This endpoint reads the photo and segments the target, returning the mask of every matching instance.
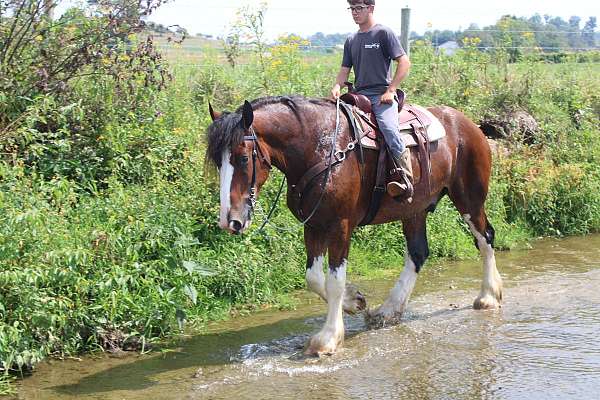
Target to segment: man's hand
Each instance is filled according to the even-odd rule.
[[[331,95],[334,100],[336,100],[340,97],[341,93],[341,89],[339,84],[335,84],[331,91]]]
[[[394,101],[394,96],[396,95],[395,91],[396,90],[392,91],[389,89],[385,91],[381,97],[380,102],[384,104],[392,104]]]

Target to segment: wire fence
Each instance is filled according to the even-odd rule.
[[[225,52],[222,39],[199,37],[190,37],[179,43],[164,43],[165,35],[158,35],[160,39],[154,44],[166,57],[178,60],[177,66],[186,67],[203,68],[214,64],[204,62],[206,56],[220,63],[227,63]],[[599,46],[576,47],[562,46],[535,46],[479,45],[477,49],[490,52],[497,51],[518,51],[526,53],[540,53],[550,54],[560,52],[582,52],[600,50]],[[308,57],[314,54],[331,53],[340,53],[343,49],[343,43],[326,45],[316,44],[301,44],[296,47]],[[536,33],[559,34],[581,34],[581,32],[571,31],[507,30],[472,29],[467,29],[461,32],[500,32],[510,34]],[[446,65],[452,60],[448,59],[441,62],[436,61],[426,64],[412,63],[416,66]],[[240,50],[252,52],[256,51],[256,47],[247,43],[241,43]],[[453,48],[443,50],[447,55],[462,48],[456,42]],[[588,62],[570,63],[576,65],[598,64],[597,60]],[[252,65],[244,60],[235,63],[240,66]],[[434,42],[433,47],[437,50],[444,47]],[[280,43],[267,43],[267,49]]]
[[[511,30],[477,29],[468,29],[458,32],[458,34],[470,32],[489,33],[520,34],[529,33],[551,35],[567,35],[583,37],[590,34],[589,32],[575,31],[555,31],[533,30]],[[600,45],[592,45],[583,47],[559,46],[491,46],[478,46],[478,48],[487,50],[494,49],[526,49],[548,51],[583,51],[600,50]],[[343,43],[322,45],[318,44],[298,45],[301,50],[333,50],[343,48]],[[199,38],[209,43],[220,44],[223,42],[223,38],[219,37],[215,38],[208,38],[205,36],[197,36],[195,37],[188,37],[187,41],[194,41]],[[435,32],[432,37],[434,47],[439,47],[445,43],[437,43]],[[266,44],[270,46],[278,45],[277,41]],[[191,48],[185,44],[185,40],[180,46],[184,48]],[[212,47],[218,50],[225,50],[221,47]],[[591,32],[592,35],[596,36],[597,32]],[[247,44],[241,43],[242,47],[247,46]],[[302,39],[310,40],[310,37]]]
[[[224,53],[216,55],[212,52],[204,55],[198,52],[172,51],[162,52],[166,58],[176,62],[176,67],[185,67],[204,68],[212,66],[216,64],[227,64],[228,60]],[[430,66],[437,65],[441,66],[445,65],[452,64],[452,56],[447,56],[441,61],[435,61],[427,63],[410,62],[414,66]],[[566,63],[583,68],[589,65],[599,65],[600,61],[591,60],[593,61],[579,61],[561,62],[564,64]],[[255,63],[237,60],[235,66],[242,66],[255,65]],[[306,57],[313,65],[319,62],[313,56],[307,53]],[[505,47],[502,49],[523,49],[523,47]],[[328,64],[327,60],[323,60],[323,65]],[[212,62],[205,62],[208,57]],[[484,63],[478,63],[478,65],[487,65]]]

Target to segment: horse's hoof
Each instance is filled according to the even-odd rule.
[[[368,329],[379,329],[387,327],[397,325],[401,322],[401,318],[403,314],[403,311],[383,311],[382,308],[384,306],[380,306],[379,308],[373,311],[369,310],[364,314],[365,322]]]
[[[343,310],[350,315],[354,315],[366,309],[367,305],[366,299],[363,294],[359,291],[357,287],[351,284],[347,284],[345,289],[343,306]]]
[[[502,308],[500,303],[493,295],[489,294],[484,296],[476,298],[473,304],[473,308],[478,310],[497,309]]]
[[[343,343],[343,335],[338,335],[327,332],[320,332],[311,338],[306,349],[303,353],[307,356],[313,356],[318,357],[322,355],[332,355],[340,348]]]

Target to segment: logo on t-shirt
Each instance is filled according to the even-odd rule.
[[[379,49],[380,45],[380,43],[373,43],[371,44],[365,44],[364,47],[366,49]]]

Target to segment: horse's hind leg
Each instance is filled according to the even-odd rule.
[[[464,178],[449,189],[449,196],[468,225],[475,238],[475,243],[480,252],[483,262],[483,276],[480,294],[475,300],[473,305],[475,309],[499,308],[502,297],[502,281],[496,266],[494,247],[494,230],[487,218],[484,207],[484,203],[487,195],[489,176],[489,169],[473,167],[464,169],[470,172]]]
[[[307,288],[317,294],[327,303],[327,297],[325,285],[325,277],[323,269],[327,247],[327,236],[325,232],[306,226],[304,232],[305,245],[307,253],[306,278]],[[343,302],[343,310],[350,314],[354,314],[366,308],[366,300],[363,294],[353,284],[346,284]]]
[[[499,308],[502,297],[502,281],[497,269],[493,245],[494,245],[494,229],[487,219],[483,207],[479,213],[471,214],[463,214],[463,217],[469,226],[471,231],[475,237],[477,246],[483,259],[483,276],[480,294],[475,300],[473,305],[475,309],[484,309]]]
[[[400,276],[385,302],[376,310],[368,314],[366,318],[368,326],[374,328],[378,328],[386,325],[398,323],[400,318],[405,310],[421,267],[429,256],[429,251],[426,233],[426,213],[420,213],[407,220],[403,220],[403,230],[407,244],[407,248],[405,252],[404,267]]]

